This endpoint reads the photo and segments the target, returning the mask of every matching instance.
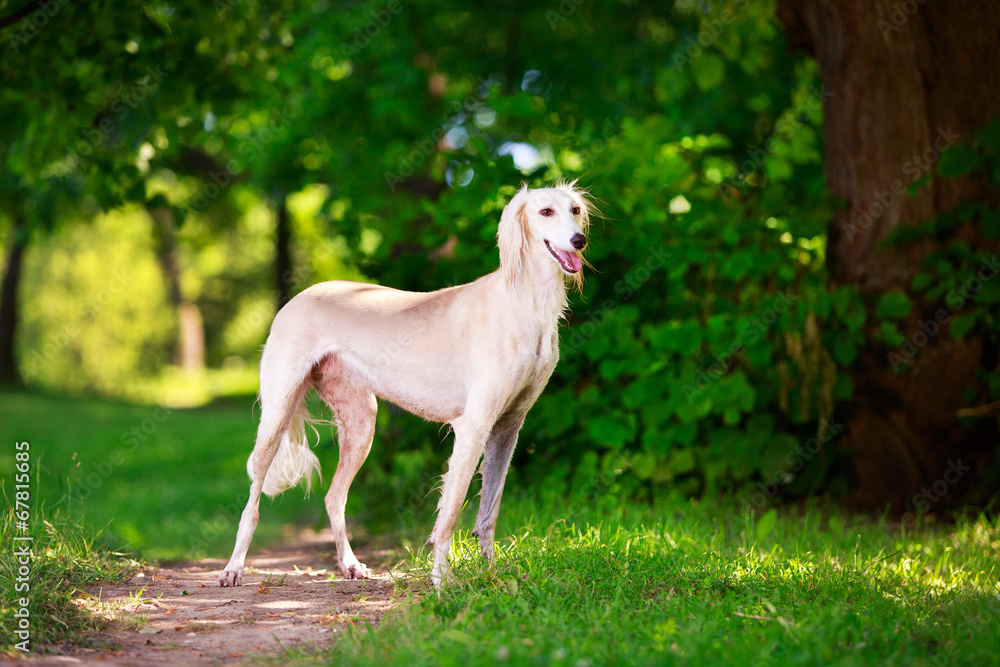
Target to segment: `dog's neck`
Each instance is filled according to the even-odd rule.
[[[524,312],[535,314],[539,319],[539,325],[550,326],[562,317],[567,307],[567,291],[563,273],[550,258],[539,253],[534,253],[526,257],[514,282],[513,290],[508,293],[513,301],[520,306]]]

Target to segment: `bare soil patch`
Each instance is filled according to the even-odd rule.
[[[95,637],[103,648],[69,648],[64,655],[41,656],[33,662],[45,664],[103,663],[139,665],[245,663],[258,656],[275,655],[289,649],[311,652],[329,647],[351,626],[374,626],[403,598],[392,579],[401,575],[386,571],[389,554],[365,550],[376,575],[366,580],[341,580],[332,546],[330,531],[304,533],[294,546],[251,552],[241,587],[219,588],[215,583],[227,560],[210,559],[145,570],[125,584],[90,588],[78,603],[111,623]]]

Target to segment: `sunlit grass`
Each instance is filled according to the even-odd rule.
[[[256,426],[253,395],[223,400],[201,408],[185,409],[163,405],[139,405],[92,398],[73,398],[7,391],[0,393],[0,442],[30,441],[33,467],[38,473],[31,494],[53,510],[68,508],[90,528],[110,531],[146,558],[183,559],[208,556],[228,557],[249,487],[245,464],[253,446]],[[326,518],[321,497],[304,498],[300,490],[293,490],[273,501],[265,500],[254,545],[258,547],[281,540],[290,524],[322,525]],[[14,447],[0,448],[0,479],[11,480],[14,468]]]
[[[404,606],[374,630],[354,633],[330,652],[331,664],[432,665],[550,664],[565,665],[665,664],[811,665],[820,664],[986,664],[994,659],[1000,635],[1000,605],[997,584],[1000,543],[995,520],[983,517],[962,519],[952,526],[923,526],[905,535],[885,523],[844,517],[832,508],[783,513],[769,532],[758,540],[757,516],[725,504],[673,501],[654,508],[622,506],[612,512],[574,503],[537,505],[517,498],[508,504],[496,568],[484,568],[470,535],[462,532],[457,542],[453,583],[438,594],[423,585],[413,606]],[[426,576],[429,566],[426,554],[414,556],[412,566]],[[829,516],[840,531],[829,530]]]
[[[235,363],[224,369],[204,369],[194,372],[187,372],[175,366],[166,366],[156,377],[138,378],[122,387],[122,395],[135,402],[182,408],[201,407],[220,397],[255,395],[259,386],[259,375],[256,364],[248,364],[241,359],[234,357]]]
[[[77,645],[86,644],[93,631],[100,627],[100,621],[82,609],[76,602],[81,586],[124,581],[141,565],[128,554],[120,552],[121,540],[84,529],[64,512],[45,512],[43,508],[33,503],[27,531],[18,530],[12,508],[0,514],[0,535],[4,548],[0,555],[0,653],[10,656],[25,655],[15,646],[24,639],[15,635],[15,630],[21,629],[21,601],[28,600],[27,628],[30,650],[37,651],[39,647],[66,641]],[[29,574],[26,578],[20,575],[21,557],[13,547],[23,544],[30,544]],[[0,489],[6,505],[12,499],[6,483]],[[31,542],[15,541],[15,537],[32,537]]]
[[[454,546],[454,582],[438,595],[428,586],[428,549],[422,544],[432,525],[434,494],[400,510],[363,483],[353,490],[349,514],[359,517],[358,507],[399,514],[403,533],[375,534],[379,547],[412,551],[398,588],[415,604],[405,604],[373,630],[347,636],[326,657],[333,663],[400,665],[555,664],[559,665],[672,664],[806,665],[823,664],[936,665],[989,664],[1000,641],[1000,532],[995,518],[974,515],[902,527],[849,514],[818,503],[761,516],[733,498],[698,502],[665,495],[652,504],[636,504],[610,493],[559,497],[540,486],[518,486],[516,474],[501,510],[496,568],[484,567],[474,540],[461,531]],[[82,583],[121,577],[129,560],[114,555],[126,541],[114,537],[103,547],[88,536],[94,528],[128,539],[144,556],[157,558],[228,557],[247,484],[244,467],[255,430],[251,395],[202,407],[156,412],[156,406],[7,392],[0,395],[0,440],[32,442],[32,501],[49,503],[50,523],[31,527],[45,560],[38,563],[48,589],[49,638],[82,638],[90,621],[69,609],[71,591]],[[254,546],[272,544],[297,527],[326,525],[321,499],[292,490],[273,503],[265,500]],[[0,474],[7,485],[13,477],[13,449],[0,450]],[[379,550],[366,539],[354,540],[362,560]],[[470,527],[477,502],[471,496],[461,526]],[[128,435],[138,428],[143,440],[130,450]],[[69,491],[72,522],[65,521],[67,506],[57,504]],[[336,451],[320,452],[329,469]],[[3,539],[10,545],[10,524],[3,524]],[[2,614],[11,613],[7,596]]]

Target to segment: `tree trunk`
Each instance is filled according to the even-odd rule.
[[[27,244],[24,221],[16,218],[11,233],[11,244],[5,272],[0,290],[0,384],[17,385],[24,384],[17,367],[15,351],[16,333],[19,314],[17,303],[17,294],[23,266],[23,257]]]
[[[285,191],[281,191],[278,196],[276,202],[275,276],[276,282],[277,307],[279,311],[291,299],[294,282],[291,253],[291,232],[290,219]]]
[[[827,263],[833,282],[857,287],[869,303],[889,288],[910,292],[911,279],[940,240],[880,248],[879,244],[894,228],[921,224],[970,199],[1000,205],[1000,198],[982,182],[970,176],[947,181],[936,177],[913,198],[900,190],[931,171],[938,155],[959,139],[970,140],[976,130],[1000,113],[1000,59],[996,46],[1000,28],[1000,5],[993,0],[969,0],[959,3],[889,0],[779,0],[779,16],[788,30],[791,46],[804,49],[818,60],[828,98],[825,103],[826,180],[832,197],[846,204],[836,211],[828,236]],[[944,325],[911,360],[909,373],[894,373],[885,348],[873,347],[862,353],[852,369],[855,400],[843,415],[846,427],[843,443],[850,451],[857,486],[852,501],[868,507],[892,503],[896,511],[941,511],[979,483],[988,461],[997,453],[996,423],[986,419],[966,427],[958,422],[956,412],[965,406],[963,391],[978,384],[977,370],[995,355],[981,336],[954,341]],[[900,328],[908,340],[941,305],[915,299],[916,307]],[[969,224],[954,233],[975,247],[986,248],[975,226]],[[973,469],[958,476],[950,462]]]
[[[158,238],[158,259],[168,287],[168,298],[177,315],[178,327],[178,335],[174,353],[174,363],[189,375],[204,370],[205,358],[205,340],[203,323],[200,311],[194,302],[184,298],[180,283],[180,267],[177,259],[176,236],[176,224],[172,212],[168,207],[146,208],[154,222]]]

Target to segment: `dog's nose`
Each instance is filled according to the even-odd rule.
[[[580,233],[575,233],[570,240],[571,245],[578,250],[582,249],[586,244],[586,237]]]

